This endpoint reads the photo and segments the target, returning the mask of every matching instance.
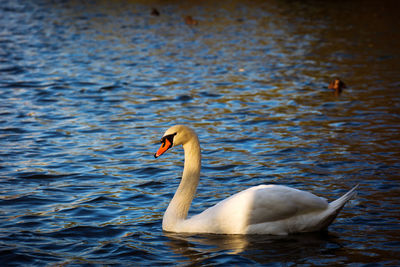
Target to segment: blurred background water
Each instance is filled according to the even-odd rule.
[[[353,264],[400,265],[400,236],[399,152],[400,140],[400,37],[397,1],[234,1],[100,1],[0,0],[0,261],[2,266],[137,265],[304,265]],[[162,216],[179,182],[183,159],[183,150],[176,148],[157,160],[152,157],[159,145],[158,141],[166,129],[176,123],[188,124],[197,131],[202,145],[203,166],[200,184],[190,212],[194,214],[230,195],[253,185],[273,183],[296,187],[333,200],[356,184],[360,184],[358,196],[347,205],[327,233],[280,237],[254,236],[181,235],[164,233],[161,229]],[[348,84],[341,95],[336,95],[326,87],[335,75]],[[188,14],[198,21],[197,25],[186,25],[184,19]],[[152,8],[158,8],[159,16],[151,15]]]

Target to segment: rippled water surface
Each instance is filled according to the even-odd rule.
[[[174,1],[22,1],[0,1],[0,261],[2,266],[137,265],[297,265],[362,264],[400,265],[400,187],[399,183],[400,133],[400,37],[397,1],[263,1],[259,2],[231,1],[190,3]],[[200,184],[190,212],[194,214],[230,195],[251,186],[266,183],[281,184],[307,190],[332,201],[356,184],[360,184],[359,193],[344,209],[327,233],[288,236],[284,237],[258,236],[182,235],[164,233],[161,229],[162,216],[179,182],[183,159],[182,149],[176,148],[157,160],[152,157],[159,145],[158,141],[167,128],[176,123],[189,124],[199,134],[203,155],[203,165]],[[331,77],[339,76],[347,85],[341,95],[336,95],[327,88]],[[183,18],[188,14],[198,21],[198,25],[186,25]],[[160,16],[151,16],[153,6],[160,10]]]

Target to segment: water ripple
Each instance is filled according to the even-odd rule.
[[[343,3],[339,13],[336,3],[307,3],[270,1],[266,3],[222,2],[215,4],[136,3],[125,1],[95,3],[4,1],[0,8],[0,172],[0,265],[10,266],[31,265],[219,265],[399,265],[398,249],[399,215],[398,177],[399,169],[399,78],[398,20],[389,3]],[[194,214],[247,187],[264,183],[282,184],[311,191],[332,201],[355,184],[360,184],[359,194],[343,211],[327,233],[281,237],[255,236],[182,235],[165,233],[161,230],[162,216],[179,183],[183,165],[182,148],[174,148],[157,160],[153,157],[165,128],[178,123],[189,124],[195,129],[201,142],[203,167],[199,187],[190,212]],[[348,84],[341,95],[336,95],[326,87],[333,76],[338,76]],[[200,22],[195,26],[186,25],[183,18],[190,14]],[[152,6],[160,10],[160,16],[150,16]]]

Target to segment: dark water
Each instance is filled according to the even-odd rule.
[[[174,1],[147,2],[143,1],[22,1],[0,1],[0,260],[2,266],[155,265],[321,265],[345,264],[360,265],[400,265],[400,149],[400,32],[397,2],[377,1],[271,1],[247,3],[242,1],[203,2],[199,4]],[[360,184],[358,196],[348,204],[327,233],[281,237],[257,236],[180,235],[163,233],[161,229],[162,215],[179,182],[183,156],[179,148],[156,160],[153,155],[164,131],[176,122],[191,125],[199,134],[203,152],[203,167],[200,185],[190,213],[194,214],[224,198],[247,187],[264,183],[282,184],[306,190],[333,200],[356,184]],[[339,97],[326,88],[333,76],[339,76],[348,86]],[[187,26],[182,18],[189,14],[199,21],[197,26]],[[162,15],[150,16],[151,7],[157,7]]]

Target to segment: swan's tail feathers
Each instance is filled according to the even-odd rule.
[[[329,203],[329,207],[328,209],[329,213],[327,217],[325,218],[321,224],[322,225],[321,229],[325,229],[326,228],[332,223],[344,206],[351,198],[355,196],[357,192],[356,189],[358,188],[358,184],[349,191],[341,197],[333,202]]]
[[[333,210],[338,210],[340,211],[343,207],[345,203],[349,201],[352,197],[356,195],[356,190],[358,187],[358,185],[356,185],[349,191],[344,195],[338,199],[334,201],[329,204],[330,208],[335,209]]]

